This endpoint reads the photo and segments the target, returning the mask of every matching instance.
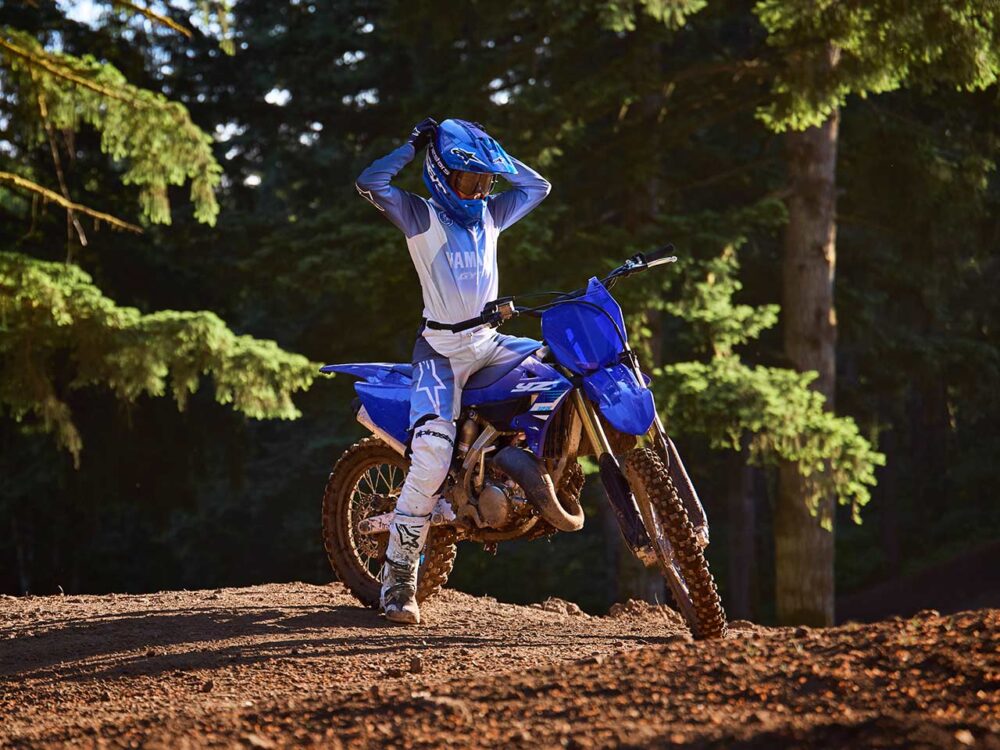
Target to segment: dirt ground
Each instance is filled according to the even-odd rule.
[[[978,610],[944,617],[928,610],[911,618],[822,630],[764,628],[735,622],[727,640],[694,643],[672,610],[633,603],[606,617],[589,617],[565,601],[522,607],[448,591],[425,605],[425,626],[396,628],[356,605],[340,585],[284,584],[237,589],[133,595],[0,598],[0,747],[407,747],[801,747],[1000,748],[1000,610]]]

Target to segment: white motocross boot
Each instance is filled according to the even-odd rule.
[[[416,596],[419,559],[430,528],[430,516],[409,516],[397,512],[389,530],[389,540],[382,572],[381,605],[387,620],[402,624],[420,624],[420,614]]]

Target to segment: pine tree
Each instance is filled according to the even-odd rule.
[[[315,367],[305,357],[285,352],[273,343],[234,334],[214,313],[163,311],[144,315],[134,308],[119,306],[102,294],[89,275],[71,261],[75,248],[90,245],[90,236],[102,226],[140,234],[146,226],[171,223],[169,188],[189,183],[195,219],[212,226],[220,210],[215,195],[222,171],[211,150],[211,138],[192,122],[185,107],[157,93],[130,84],[116,68],[89,55],[75,56],[46,45],[30,34],[8,25],[0,27],[0,84],[6,94],[0,102],[8,141],[0,174],[0,200],[8,212],[28,220],[51,201],[65,212],[68,232],[66,264],[54,263],[7,249],[0,253],[0,410],[27,430],[51,432],[78,463],[83,444],[65,397],[73,390],[91,387],[106,388],[122,401],[133,402],[141,395],[161,396],[169,389],[181,409],[203,374],[214,377],[216,400],[255,418],[293,418],[299,415],[290,398],[295,391],[309,388]],[[81,131],[98,133],[99,145],[122,184],[137,188],[139,222],[121,219],[86,203],[69,194],[62,161],[75,158],[73,135]],[[191,34],[183,24],[128,3],[113,3],[129,14]],[[27,156],[40,147],[49,149],[53,163],[51,175],[37,174]],[[44,186],[53,177],[59,187]],[[225,9],[212,17],[225,20]]]
[[[795,369],[819,373],[813,385],[832,410],[836,380],[836,316],[834,308],[834,282],[836,266],[836,165],[840,109],[851,95],[866,96],[909,86],[947,85],[968,90],[981,89],[994,83],[1000,73],[1000,2],[912,3],[890,0],[860,3],[762,0],[754,9],[768,33],[768,44],[778,53],[771,102],[759,111],[766,126],[786,135],[790,194],[783,271],[784,350]],[[775,521],[778,619],[786,623],[833,624],[834,611],[832,512],[832,499],[792,466],[783,466]],[[802,499],[815,497],[816,515],[806,514]]]
[[[997,2],[911,3],[894,0],[873,3],[791,0],[760,0],[753,9],[765,31],[768,51],[757,50],[747,64],[771,77],[769,100],[758,108],[758,118],[772,131],[785,133],[788,186],[788,220],[784,235],[783,288],[782,302],[784,347],[789,363],[801,372],[816,372],[812,387],[825,398],[826,409],[833,410],[836,381],[834,286],[836,247],[836,171],[839,111],[850,95],[866,96],[910,85],[925,87],[944,84],[970,90],[992,85],[1000,71],[1000,6]],[[775,531],[778,617],[784,623],[833,624],[833,496],[822,491],[819,471],[807,476],[791,463],[781,465]],[[644,14],[676,28],[706,6],[702,2],[666,3],[640,2]],[[620,28],[635,28],[639,11],[635,4],[613,4],[613,16]]]

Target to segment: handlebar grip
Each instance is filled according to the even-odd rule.
[[[644,254],[642,254],[644,262],[648,264],[661,259],[673,252],[675,248],[672,243]]]

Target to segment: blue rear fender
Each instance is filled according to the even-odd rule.
[[[321,368],[322,372],[330,373],[337,372],[351,375],[361,379],[354,383],[354,389],[369,416],[375,424],[401,443],[406,445],[408,438],[410,391],[412,366],[408,364],[386,363],[353,363],[355,364],[327,365]]]
[[[593,371],[583,377],[584,392],[595,405],[611,426],[625,434],[642,435],[648,431],[655,418],[655,408],[653,396],[645,383],[640,383],[634,370],[622,362]]]
[[[355,385],[355,389],[366,411],[374,423],[404,445],[408,443],[409,435],[410,386],[408,382],[404,385],[385,383],[373,383],[359,380]]]
[[[372,382],[402,383],[404,380],[408,381],[411,375],[412,366],[408,364],[373,362],[371,363],[330,364],[320,368],[320,372],[327,373],[343,373]]]

